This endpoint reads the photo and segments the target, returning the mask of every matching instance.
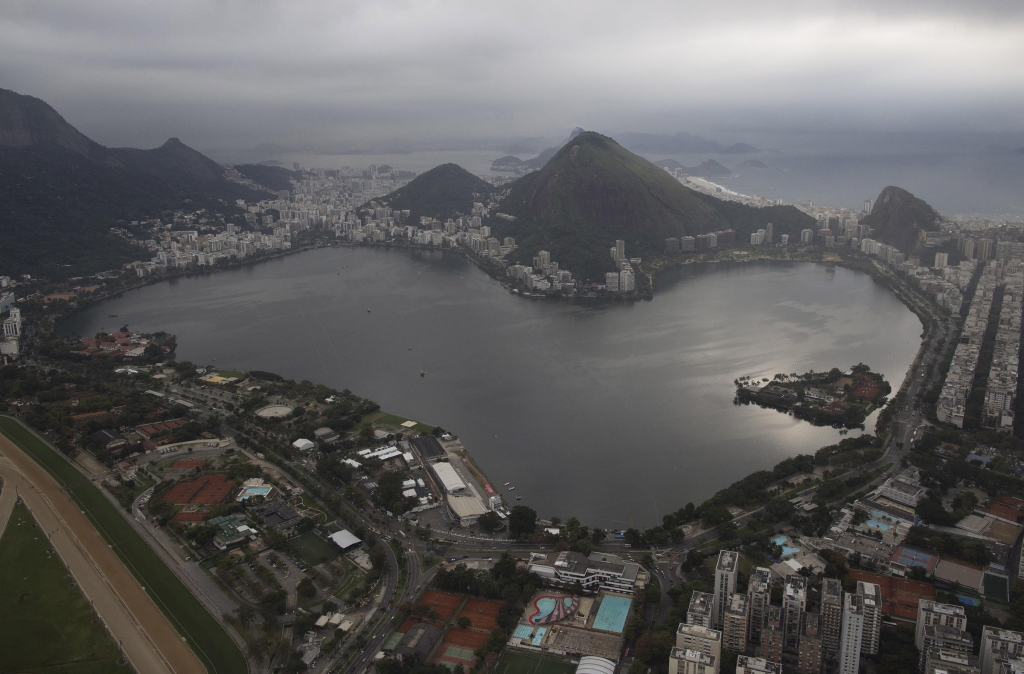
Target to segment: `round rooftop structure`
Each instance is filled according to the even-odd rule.
[[[263,407],[255,411],[256,416],[266,419],[286,417],[292,413],[293,408],[285,405],[276,404]]]

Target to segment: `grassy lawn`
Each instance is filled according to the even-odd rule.
[[[406,429],[400,425],[409,420],[400,416],[381,411],[378,411],[364,417],[354,429],[357,432],[366,426],[380,425],[397,427],[400,432],[409,432],[414,431],[424,434],[428,434],[433,431],[433,427],[423,423],[417,422],[415,427]]]
[[[129,665],[117,666],[120,654],[117,644],[94,615],[89,603],[66,573],[63,563],[50,546],[44,534],[34,521],[27,507],[19,503],[13,511],[6,530],[0,541],[0,612],[5,626],[0,632],[0,672],[48,672],[64,674],[100,674],[106,672],[131,672]]]
[[[212,674],[247,673],[247,665],[241,652],[217,621],[182,583],[99,490],[75,468],[37,437],[12,418],[0,416],[0,431],[53,475],[58,483],[65,486],[68,492],[138,581],[148,590],[157,605]]]
[[[247,376],[246,372],[231,370],[217,370],[216,373],[219,376],[227,378],[233,377],[238,379],[239,381],[244,380]]]
[[[527,652],[506,648],[495,665],[494,674],[574,674],[576,666],[566,661]]]
[[[323,539],[313,530],[289,540],[289,544],[300,559],[310,567],[338,558],[340,551],[331,543]]]

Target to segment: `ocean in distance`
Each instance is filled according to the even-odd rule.
[[[663,514],[690,502],[698,503],[739,478],[799,453],[810,453],[841,438],[837,430],[813,426],[772,410],[734,405],[734,378],[868,364],[898,388],[918,349],[922,327],[918,318],[868,275],[840,268],[832,272],[812,263],[760,263],[692,266],[657,277],[654,301],[590,306],[515,297],[465,258],[447,252],[329,247],[223,272],[159,282],[87,309],[64,321],[63,330],[88,335],[127,324],[134,330],[176,333],[179,359],[225,367],[272,371],[297,380],[308,379],[374,399],[387,411],[444,427],[457,434],[491,480],[499,485],[509,480],[542,517],[575,515],[587,523],[608,528],[655,525]]]

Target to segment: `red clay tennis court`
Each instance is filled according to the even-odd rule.
[[[487,643],[490,634],[454,628],[449,631],[445,637],[445,645],[451,644],[474,650]]]
[[[162,498],[164,502],[176,504],[214,504],[221,503],[230,494],[234,487],[234,482],[229,480],[223,475],[202,475],[197,480],[177,482]]]
[[[483,599],[470,598],[460,614],[458,618],[465,617],[470,619],[473,627],[490,631],[498,628],[497,618],[503,602]]]
[[[172,464],[172,468],[190,468],[201,467],[206,464],[206,460],[180,460],[176,461]]]
[[[438,613],[440,621],[446,621],[450,618],[461,603],[463,599],[462,595],[445,592],[431,590],[424,593],[420,601],[427,605],[432,609]]]

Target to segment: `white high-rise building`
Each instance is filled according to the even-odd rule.
[[[859,668],[861,647],[863,636],[864,617],[861,596],[856,594],[846,594],[844,598],[842,632],[840,638],[839,661],[839,674],[858,674]]]
[[[948,264],[948,253],[942,252],[937,252],[935,255],[934,268],[939,269],[946,267]]]
[[[814,231],[810,229],[802,229],[800,236],[800,242],[803,244],[809,244],[813,242],[814,236]]]
[[[724,550],[720,552],[715,574],[714,600],[713,611],[715,629],[722,629],[725,609],[732,594],[735,593],[738,567],[738,553]]]
[[[915,636],[915,644],[920,651],[923,647],[925,627],[932,625],[940,625],[966,631],[967,623],[963,606],[944,604],[929,600],[921,599],[919,605]]]
[[[880,633],[882,618],[882,599],[879,585],[857,581],[857,593],[862,599],[862,603],[864,619],[861,652],[866,655],[876,656],[879,651]]]
[[[982,674],[999,674],[998,664],[1002,661],[1017,658],[1024,658],[1024,633],[1006,630],[986,625],[983,629],[979,653],[981,670]]]

